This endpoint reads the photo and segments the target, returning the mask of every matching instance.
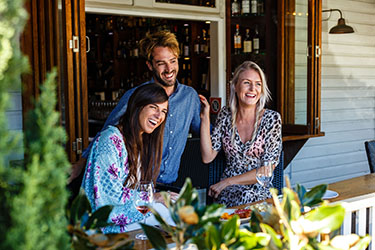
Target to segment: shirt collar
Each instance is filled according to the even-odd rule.
[[[181,82],[180,84],[178,80],[176,77],[175,90],[171,95],[172,96],[178,93],[178,92],[181,88]],[[155,81],[153,77],[152,77],[149,83],[155,83]]]

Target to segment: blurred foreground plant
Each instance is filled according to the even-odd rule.
[[[78,195],[74,200],[71,207],[67,212],[69,219],[71,223],[68,227],[68,231],[72,234],[72,248],[77,250],[94,249],[128,249],[133,249],[134,242],[127,240],[129,236],[125,233],[117,234],[103,234],[100,229],[111,224],[107,222],[108,217],[112,210],[113,206],[104,206],[100,208],[93,213],[91,213],[91,206],[83,189],[81,189]]]
[[[162,229],[172,236],[172,240],[176,243],[176,249],[181,249],[188,243],[194,243],[200,249],[288,249],[364,249],[369,245],[370,241],[370,236],[362,237],[355,235],[336,236],[330,239],[330,235],[337,232],[343,221],[345,214],[345,209],[339,204],[330,205],[327,201],[321,202],[328,185],[319,185],[308,191],[302,186],[297,187],[297,193],[290,188],[283,188],[283,200],[279,201],[276,188],[271,190],[275,206],[266,206],[266,211],[260,211],[255,208],[252,212],[249,224],[240,229],[240,221],[237,215],[226,221],[219,220],[224,208],[216,203],[205,207],[198,207],[198,194],[191,184],[191,179],[187,179],[178,200],[172,204],[167,193],[163,195],[172,218],[177,227],[170,226],[155,210],[151,209],[156,218],[161,225]],[[155,249],[167,249],[167,244],[160,231],[154,227],[142,224],[143,228]],[[312,206],[321,204],[307,213],[303,212],[303,206]],[[318,240],[318,235],[322,235],[322,241]]]

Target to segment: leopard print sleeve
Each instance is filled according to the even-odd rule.
[[[213,129],[211,134],[212,148],[216,151],[220,151],[222,146],[222,139],[224,135],[226,128],[228,124],[228,120],[230,123],[230,112],[228,108],[227,107],[223,107],[219,113],[216,120],[215,125]]]
[[[274,111],[271,111],[267,117],[267,123],[266,127],[267,129],[267,133],[265,137],[265,152],[263,156],[262,157],[263,160],[271,160],[275,166],[277,166],[279,162],[280,155],[282,150],[282,125],[281,116],[278,112]]]

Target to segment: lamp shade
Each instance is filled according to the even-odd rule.
[[[338,24],[330,29],[329,33],[332,34],[339,34],[350,33],[354,33],[354,31],[352,27],[345,24],[345,19],[343,18],[339,18],[338,20]]]

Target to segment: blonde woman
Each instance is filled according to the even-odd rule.
[[[270,93],[266,81],[264,73],[258,65],[250,61],[245,61],[236,69],[230,86],[231,90],[229,103],[229,107],[223,107],[217,118],[216,123],[210,136],[209,105],[204,97],[200,96],[203,109],[201,113],[201,149],[203,162],[208,163],[214,160],[221,148],[223,148],[225,153],[227,165],[219,182],[210,187],[208,194],[214,198],[216,202],[224,204],[228,207],[230,207],[266,199],[270,197],[270,192],[256,182],[255,171],[258,165],[261,160],[270,160],[276,165],[278,164],[280,155],[282,149],[281,118],[280,113],[265,108],[265,105],[270,98]]]

